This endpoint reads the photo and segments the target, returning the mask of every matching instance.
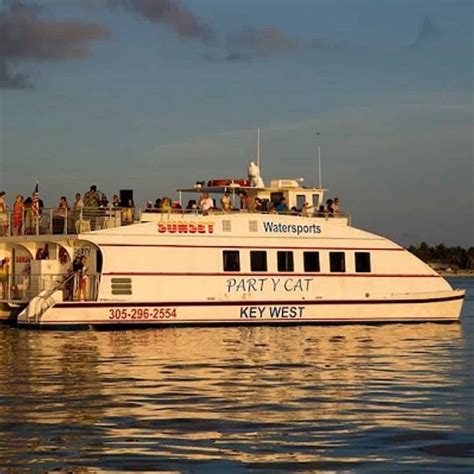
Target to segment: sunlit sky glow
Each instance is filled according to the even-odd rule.
[[[439,0],[102,0],[0,1],[0,188],[7,192],[10,207],[16,193],[30,195],[37,179],[47,208],[56,206],[62,193],[72,202],[75,192],[86,192],[93,183],[110,197],[120,189],[133,188],[137,205],[164,195],[176,197],[175,188],[188,186],[196,181],[222,177],[244,177],[248,161],[256,156],[256,127],[262,127],[262,174],[266,181],[276,177],[304,177],[306,186],[316,184],[316,131],[320,132],[323,160],[323,184],[353,216],[353,224],[405,244],[421,242],[473,246],[473,87],[472,0]]]

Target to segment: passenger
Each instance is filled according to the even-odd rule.
[[[79,300],[83,301],[87,299],[87,295],[88,277],[87,273],[88,271],[87,262],[87,258],[84,256],[82,256],[80,262],[82,266],[80,270],[79,277]]]
[[[293,206],[290,211],[291,215],[300,215],[300,210],[295,206]]]
[[[326,202],[326,206],[325,210],[327,214],[327,215],[332,217],[334,213],[333,202],[333,200],[332,199],[328,199]]]
[[[162,200],[162,202],[161,211],[164,213],[169,213],[172,211],[172,207],[170,198],[166,197],[165,196]]]
[[[58,206],[58,207],[55,212],[55,216],[60,216],[64,217],[66,213],[70,206],[69,205],[65,196],[61,196],[60,199]]]
[[[6,200],[7,196],[6,192],[2,191],[1,193],[0,191],[0,230],[1,234],[0,235],[4,236],[8,235],[8,227],[9,223],[8,214],[8,210]]]
[[[34,216],[32,206],[32,199],[31,197],[27,197],[24,201],[24,218],[25,216],[24,231],[26,235],[29,235],[34,234]]]
[[[220,201],[222,208],[223,211],[226,212],[230,212],[232,209],[232,204],[230,196],[230,194],[227,190],[222,197]]]
[[[187,205],[185,209],[187,210],[185,211],[196,211],[198,207],[197,206],[196,200],[189,200]]]
[[[4,299],[8,298],[8,289],[9,277],[10,265],[9,267],[10,258],[7,256],[0,261],[0,278],[2,289],[2,298]]]
[[[257,197],[255,197],[255,211],[258,212],[262,212],[265,210],[264,207],[264,203],[263,203],[261,198]]]
[[[240,191],[238,194],[238,195],[240,199],[240,209],[242,210],[247,209],[247,193],[244,191]]]
[[[74,210],[79,210],[79,211],[84,208],[84,202],[80,193],[76,193],[75,197],[75,201],[73,205]]]
[[[16,196],[16,200],[13,207],[13,235],[21,235],[24,213],[24,200],[23,195],[19,194]]]
[[[106,208],[107,207],[109,203],[107,197],[104,193],[101,193],[101,196],[99,202],[99,207],[104,208]]]
[[[333,203],[333,210],[336,214],[340,213],[340,209],[339,198],[337,197],[335,197]]]
[[[280,202],[275,205],[275,208],[278,213],[288,213],[289,211],[289,209],[285,197],[282,197],[280,201]]]
[[[313,216],[314,212],[314,207],[307,202],[305,201],[303,205],[302,211],[302,215],[305,217],[309,217]]]
[[[36,252],[35,256],[35,260],[43,260],[44,258],[44,249],[41,247],[39,247]]]
[[[82,271],[84,266],[82,262],[82,257],[77,254],[73,261],[72,266],[72,272],[74,273],[73,294],[72,299],[76,300],[80,298],[80,288]]]
[[[112,200],[111,205],[116,208],[121,207],[121,204],[119,196],[116,194],[114,194]]]
[[[319,217],[325,217],[327,214],[324,205],[320,205],[316,214]]]
[[[155,201],[154,205],[154,209],[157,210],[161,211],[162,205],[162,199],[158,198]]]
[[[97,186],[93,185],[92,184],[89,191],[85,193],[84,198],[84,206],[86,207],[93,208],[97,208],[99,207],[102,195],[98,190],[97,192]]]
[[[96,230],[96,220],[99,215],[98,211],[100,203],[101,197],[101,193],[97,189],[96,185],[92,185],[89,191],[85,193],[84,198],[84,205],[83,214],[84,218],[90,221],[91,227],[92,230]]]
[[[199,201],[199,207],[203,214],[206,215],[208,214],[210,210],[214,207],[214,203],[207,192],[204,192],[201,197]]]

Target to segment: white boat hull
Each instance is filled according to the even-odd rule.
[[[43,327],[56,326],[99,326],[103,327],[120,325],[137,326],[226,325],[291,324],[329,324],[423,322],[451,322],[459,320],[464,296],[464,290],[418,294],[407,294],[385,299],[348,300],[280,301],[238,301],[162,302],[115,302],[107,301],[85,302],[58,302],[45,311],[37,321],[29,319],[23,313],[18,320],[19,325],[34,325]]]

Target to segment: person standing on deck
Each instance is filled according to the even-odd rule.
[[[0,280],[2,288],[2,298],[7,300],[8,296],[8,284],[10,265],[9,267],[10,258],[8,257],[4,257],[0,262]]]
[[[8,233],[8,223],[9,225],[8,218],[8,211],[6,201],[6,196],[7,198],[6,192],[2,191],[1,193],[0,191],[0,230],[2,236],[6,236]]]
[[[20,235],[22,229],[24,209],[24,199],[22,195],[18,194],[15,201],[13,208],[13,235]]]
[[[97,190],[97,186],[92,185],[89,191],[85,193],[84,198],[84,205],[83,214],[85,219],[91,220],[91,226],[92,230],[95,230],[95,219],[98,215],[98,211],[100,204],[102,194]]]

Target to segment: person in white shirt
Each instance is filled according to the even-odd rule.
[[[204,192],[201,197],[199,201],[199,206],[203,214],[208,214],[209,210],[213,208],[214,207],[214,203],[207,192]]]

